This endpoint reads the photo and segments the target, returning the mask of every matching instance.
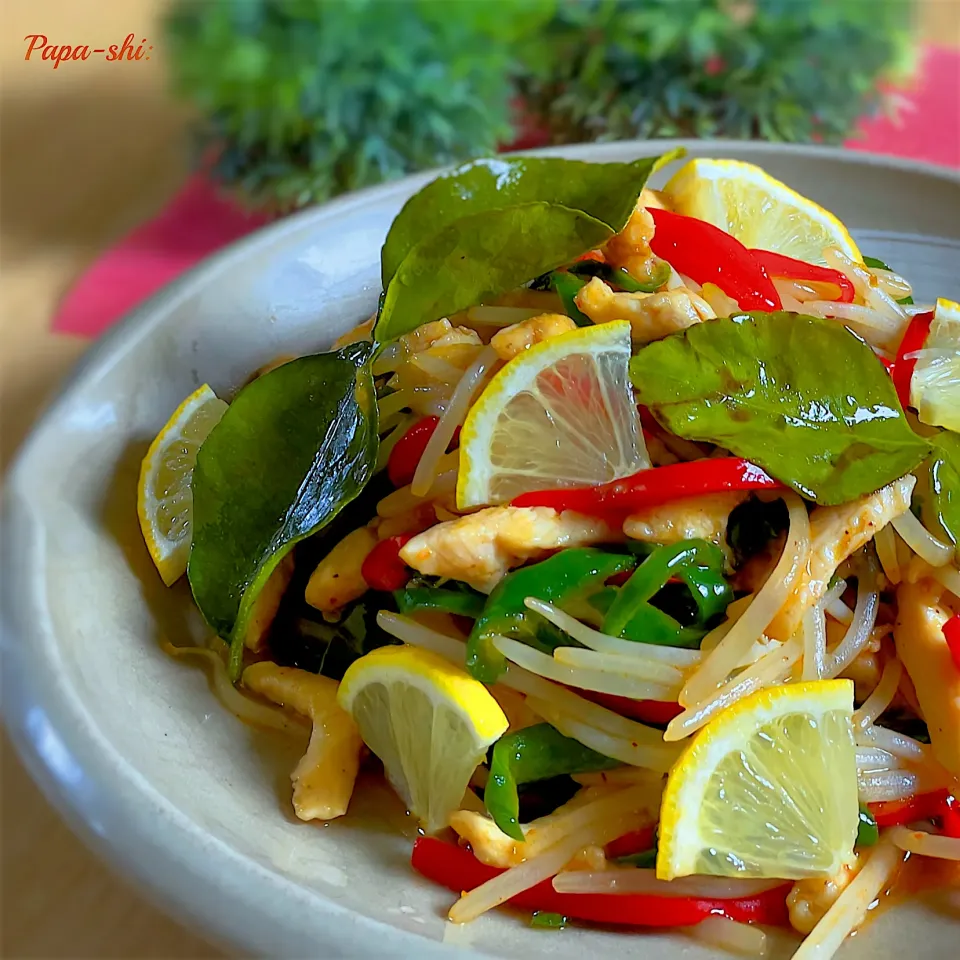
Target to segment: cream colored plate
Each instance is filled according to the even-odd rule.
[[[650,960],[713,955],[684,937],[569,929],[559,935],[530,929],[520,918],[500,913],[461,931],[441,919],[452,895],[421,880],[409,870],[410,826],[384,789],[360,790],[352,817],[326,828],[297,823],[286,802],[297,747],[249,730],[219,708],[200,672],[166,658],[156,643],[161,635],[183,642],[201,628],[184,583],[167,592],[156,575],[139,535],[135,507],[137,468],[147,445],[172,409],[204,380],[226,397],[258,366],[279,354],[319,349],[374,309],[379,289],[378,249],[399,206],[431,175],[422,176],[359,193],[279,222],[223,251],[150,300],[94,347],[26,443],[6,483],[2,536],[3,710],[12,735],[31,772],[54,803],[103,856],[178,916],[236,950],[276,956],[439,957],[472,950],[511,958],[547,951],[559,959],[602,951],[610,959],[643,952]],[[960,178],[955,172],[830,149],[727,143],[688,144],[693,154],[740,158],[760,165],[844,218],[864,251],[886,260],[911,279],[921,300],[941,295],[960,301]],[[889,910],[842,950],[843,958],[940,958],[954,953],[960,925],[942,895],[936,903]],[[563,148],[562,155],[595,160],[625,160],[667,149],[667,142]]]

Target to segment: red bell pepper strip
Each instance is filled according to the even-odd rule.
[[[960,669],[960,613],[950,618],[943,626],[942,630],[949,650],[954,663],[959,671]]]
[[[665,726],[675,717],[684,711],[678,703],[645,699],[636,700],[621,696],[577,689],[578,694],[615,712],[622,716],[644,723]]]
[[[650,850],[654,845],[656,830],[656,823],[647,827],[630,832],[607,844],[605,848],[605,854],[610,859],[628,856]]]
[[[439,416],[426,416],[411,426],[393,448],[388,459],[387,468],[388,477],[395,487],[400,488],[410,483],[431,436],[439,423]]]
[[[384,539],[377,543],[365,559],[361,567],[361,575],[371,589],[387,592],[398,590],[405,586],[410,578],[409,570],[399,556],[400,550],[412,538],[412,534],[402,534]]]
[[[910,403],[910,386],[916,363],[916,358],[906,356],[922,349],[927,339],[934,316],[934,312],[924,312],[914,316],[904,335],[891,370],[892,380],[902,407],[906,409]]]
[[[957,800],[946,788],[919,794],[909,799],[892,801],[869,803],[868,807],[878,826],[882,828],[926,820],[938,820],[945,834],[954,837],[960,836],[960,805]]]
[[[524,507],[547,506],[559,511],[572,510],[591,515],[605,516],[630,513],[688,497],[733,490],[784,489],[782,485],[759,467],[742,458],[726,457],[682,462],[644,470],[623,479],[592,487],[538,491],[522,494],[511,501],[513,506]]]
[[[412,482],[414,475],[428,443],[439,422],[438,416],[426,416],[411,426],[393,448],[388,459],[387,468],[388,477],[395,487],[400,488]],[[461,428],[457,426],[451,440],[450,447],[457,447]]]
[[[606,261],[602,250],[598,250],[594,249],[582,254],[575,258],[575,262],[593,261],[602,263]]]
[[[690,277],[700,284],[713,283],[736,301],[741,310],[773,311],[781,309],[782,305],[778,294],[766,271],[745,246],[728,233],[705,221],[654,208],[647,208],[655,221],[655,232],[650,244],[651,249],[657,256],[671,264],[677,271]]]
[[[551,878],[511,898],[509,904],[520,908],[558,913],[572,919],[639,927],[665,927],[694,925],[710,915],[718,915],[742,922],[783,925],[787,922],[786,895],[790,888],[788,883],[749,897],[730,899],[633,894],[581,894],[559,893],[553,889]],[[472,890],[504,871],[483,864],[464,848],[430,837],[420,837],[415,841],[411,861],[413,868],[423,876],[457,893]]]
[[[809,281],[829,284],[838,288],[838,296],[829,298],[840,302],[853,303],[855,296],[855,289],[851,280],[840,271],[812,264],[774,252],[753,249],[749,251],[770,277],[777,277],[800,281]]]
[[[960,838],[960,800],[952,794],[946,798],[944,811],[939,817],[941,829],[944,835],[953,838]]]

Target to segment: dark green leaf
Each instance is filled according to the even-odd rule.
[[[485,301],[565,263],[602,244],[613,235],[613,230],[605,223],[582,212],[553,203],[535,202],[478,213],[459,219],[416,244],[407,255],[389,284],[375,330],[377,341],[392,340],[428,322]]]
[[[929,468],[930,498],[924,501],[924,519],[933,531],[939,526],[955,546],[957,559],[960,563],[960,435],[950,431],[944,431],[931,439],[934,449],[934,454],[930,461]]]
[[[662,164],[682,155],[683,151],[674,151],[661,157],[645,158],[629,163],[592,163],[561,158],[513,157],[478,159],[440,176],[411,197],[394,220],[382,250],[382,282],[385,290],[406,256],[426,237],[432,237],[463,217],[533,202],[546,202],[578,210],[618,231],[624,226],[649,175]]]
[[[845,502],[875,490],[915,468],[929,454],[930,446],[909,428],[889,378],[869,346],[837,322],[786,313],[756,313],[705,322],[643,348],[630,364],[638,401],[648,406],[660,422],[680,437],[716,443],[756,463],[806,497],[824,505]]]
[[[220,636],[231,640],[233,675],[239,670],[243,638],[254,603],[268,577],[294,544],[320,529],[361,491],[373,472],[377,453],[377,416],[374,390],[368,364],[369,344],[353,344],[337,352],[304,357],[281,366],[243,388],[200,449],[192,481],[194,530],[188,573],[193,594],[204,617]]]

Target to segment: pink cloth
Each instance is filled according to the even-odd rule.
[[[98,258],[63,299],[52,326],[59,332],[96,336],[155,291],[216,250],[269,221],[267,217],[242,211],[235,203],[218,194],[211,182],[200,175],[193,177],[160,215],[138,228]],[[913,88],[903,94],[904,103],[899,121],[879,118],[862,122],[858,137],[845,144],[852,149],[883,153],[951,166],[960,166],[960,51],[930,46],[925,52],[922,67]]]
[[[213,183],[202,175],[195,175],[158,216],[135,229],[115,246],[103,253],[79,279],[62,301],[53,322],[53,329],[60,332],[92,336],[98,335],[153,293],[210,254],[269,221],[269,217],[244,211],[236,203],[219,193]]]
[[[930,45],[924,51],[917,77],[912,87],[897,94],[902,103],[898,118],[894,120],[882,117],[861,121],[858,136],[844,144],[851,149],[890,155],[953,167],[960,167],[960,51]]]

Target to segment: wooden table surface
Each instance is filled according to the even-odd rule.
[[[0,470],[7,462],[47,397],[87,345],[80,339],[50,334],[47,328],[58,300],[97,253],[137,223],[161,208],[187,176],[186,113],[167,97],[162,40],[157,23],[163,0],[6,0],[0,37],[2,73],[0,143],[0,253],[2,260],[0,383]],[[46,804],[3,739],[2,748],[2,851],[0,862],[0,952],[3,957],[207,958],[221,954],[150,906],[87,851]],[[52,43],[89,44],[93,48],[120,42],[131,30],[155,45],[149,62],[129,64],[90,60],[53,69],[47,61],[24,61],[25,35],[41,33]],[[925,37],[937,42],[956,38],[960,24],[959,0],[927,0],[922,6]]]

